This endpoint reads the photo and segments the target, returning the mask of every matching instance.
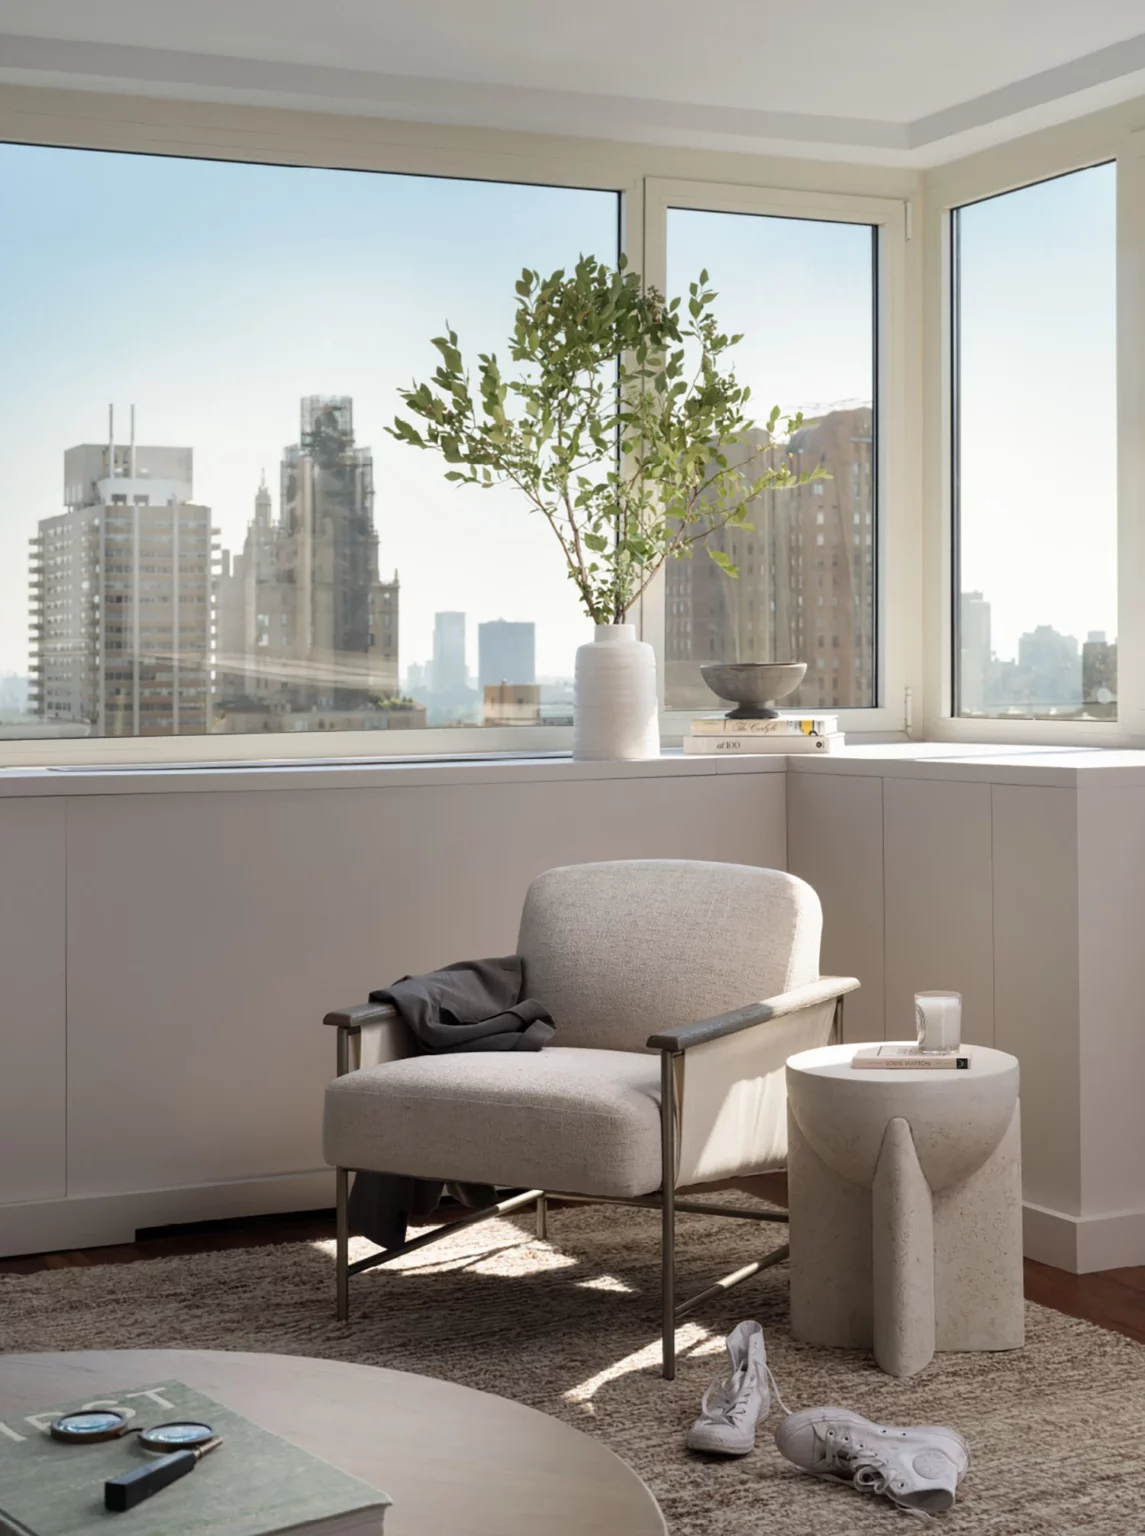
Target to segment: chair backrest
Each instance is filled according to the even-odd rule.
[[[554,1045],[641,1050],[655,1030],[709,1017],[779,994],[818,978],[822,910],[814,889],[786,872],[733,864],[677,860],[638,860],[576,865],[548,870],[531,882],[525,901],[517,949],[525,963],[525,990],[548,1007],[558,1028]]]

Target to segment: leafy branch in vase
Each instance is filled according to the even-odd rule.
[[[750,388],[738,381],[726,354],[744,338],[720,332],[712,307],[717,297],[704,270],[686,298],[667,300],[628,269],[623,256],[615,269],[583,256],[571,274],[559,269],[547,278],[526,268],[516,284],[516,311],[508,351],[516,370],[504,374],[495,354],[479,354],[474,385],[453,330],[432,340],[441,357],[432,379],[398,392],[416,422],[397,417],[389,432],[403,443],[442,454],[450,481],[482,487],[511,484],[547,522],[557,539],[586,614],[599,626],[620,622],[667,559],[691,558],[698,544],[731,578],[739,575],[733,560],[708,537],[727,527],[751,529],[750,505],[762,493],[824,477],[822,468],[795,474],[784,443],[804,422],[800,413],[782,419],[777,405],[758,426],[749,415]]]

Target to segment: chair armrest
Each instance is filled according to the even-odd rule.
[[[677,1052],[768,1022],[807,1007],[819,1005],[858,989],[860,984],[856,978],[822,977],[813,982],[775,997],[708,1019],[675,1026],[652,1035],[647,1042],[647,1047],[654,1050]]]
[[[328,1013],[324,1018],[324,1025],[337,1027],[336,1072],[340,1076],[361,1066],[375,1065],[411,1054],[407,1029],[396,1009],[390,1005],[371,1002]]]
[[[356,1033],[365,1025],[381,1023],[398,1017],[397,1011],[389,1004],[367,1003],[345,1009],[333,1011],[325,1015],[323,1024]]]

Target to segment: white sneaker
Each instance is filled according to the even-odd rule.
[[[777,1426],[775,1438],[778,1449],[790,1462],[810,1474],[848,1483],[858,1490],[888,1497],[897,1507],[924,1516],[952,1508],[957,1486],[969,1467],[970,1449],[962,1435],[941,1426],[883,1427],[845,1409],[821,1406],[790,1415]]]
[[[738,1324],[726,1340],[729,1365],[728,1374],[713,1381],[702,1398],[701,1413],[687,1434],[686,1444],[690,1450],[729,1455],[745,1455],[754,1449],[757,1424],[766,1418],[770,1410],[769,1382],[774,1385],[767,1363],[763,1330],[757,1322],[745,1321]]]

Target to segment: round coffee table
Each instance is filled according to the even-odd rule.
[[[1011,1055],[982,1046],[968,1046],[969,1070],[852,1068],[853,1044],[800,1052],[787,1060],[791,1322],[797,1340],[827,1347],[873,1348],[877,1363],[889,1374],[908,1377],[925,1367],[936,1351],[1009,1349],[1022,1345],[1024,1324],[1018,1061]]]
[[[385,1519],[385,1536],[538,1536],[584,1536],[665,1536],[667,1526],[649,1490],[625,1463],[599,1442],[546,1415],[506,1399],[434,1379],[391,1370],[313,1358],[222,1351],[128,1350],[0,1356],[0,1421],[170,1378],[203,1392],[265,1428],[387,1493],[394,1502]]]

